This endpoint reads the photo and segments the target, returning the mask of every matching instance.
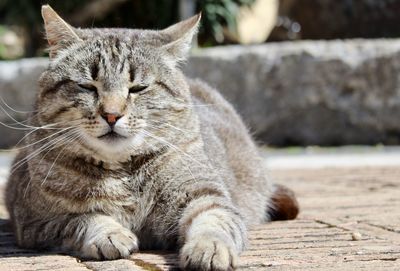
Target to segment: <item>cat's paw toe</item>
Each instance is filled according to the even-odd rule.
[[[184,270],[200,270],[207,271],[211,270],[216,271],[221,271],[234,270],[236,263],[237,254],[226,244],[222,241],[216,238],[198,238],[200,239],[190,241],[184,245],[181,251],[180,258],[181,268]]]
[[[106,232],[102,232],[98,233],[95,237],[88,240],[84,243],[81,249],[83,259],[84,258],[97,259],[101,260],[102,259],[112,260],[113,259],[126,258],[134,252],[138,250],[138,240],[136,236],[131,232],[126,229],[123,228],[119,229],[115,229],[112,231]]]

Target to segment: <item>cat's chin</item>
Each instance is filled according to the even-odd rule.
[[[98,137],[98,139],[108,142],[117,142],[121,140],[127,139],[127,137],[113,131],[112,131]]]
[[[126,137],[116,133],[108,133],[99,137],[85,136],[84,144],[98,156],[100,156],[101,160],[106,160],[112,162],[122,162],[127,159],[132,155],[140,153],[143,148],[144,140],[143,135],[139,134],[141,133],[128,137]]]

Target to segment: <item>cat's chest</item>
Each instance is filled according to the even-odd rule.
[[[96,179],[92,176],[68,173],[70,174],[60,174],[52,176],[47,182],[39,186],[45,196],[50,198],[55,202],[62,206],[65,211],[72,212],[100,212],[118,216],[126,216],[143,217],[150,210],[155,196],[152,189],[153,181],[142,174],[133,173],[124,175],[112,174],[102,176]]]
[[[123,225],[132,229],[137,229],[141,228],[146,219],[152,211],[156,201],[156,195],[150,184],[152,181],[148,179],[148,182],[139,187],[133,185],[129,185],[125,194],[124,192],[125,197],[120,200],[110,200],[93,206],[91,211],[101,211],[113,217]]]
[[[106,203],[119,206],[127,211],[135,209],[134,206],[138,205],[143,202],[146,198],[151,197],[152,192],[150,188],[152,185],[152,180],[139,174],[132,174],[127,176],[107,176],[99,180],[87,180],[86,185],[82,186],[81,191],[77,196],[81,193],[88,201],[95,202],[101,202],[102,200]]]

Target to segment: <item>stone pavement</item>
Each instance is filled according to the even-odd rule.
[[[400,270],[400,164],[391,163],[387,165],[354,163],[345,164],[339,162],[328,167],[323,163],[324,157],[309,161],[315,164],[304,165],[300,163],[301,168],[294,166],[295,156],[289,157],[286,164],[283,156],[266,161],[270,169],[270,177],[294,189],[297,194],[301,208],[300,217],[294,221],[274,222],[251,229],[249,249],[242,254],[238,270]],[[155,270],[174,270],[177,262],[176,254],[169,252],[152,251],[134,254],[129,259],[113,261],[98,262],[94,261],[82,262],[70,256],[24,250],[16,247],[8,225],[7,216],[2,202],[0,208],[0,270]],[[345,157],[338,155],[335,160],[346,161]],[[303,156],[298,156],[297,161],[308,161]],[[363,159],[369,155],[358,155]],[[0,186],[4,186],[0,179]]]

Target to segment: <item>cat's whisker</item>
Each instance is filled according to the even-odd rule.
[[[49,150],[46,153],[41,159],[38,164],[40,165],[43,160],[48,153],[57,148],[64,146],[64,148],[60,151],[55,160],[56,161],[62,151],[67,147],[68,147],[71,142],[73,142],[74,141],[70,139],[74,139],[77,135],[72,134],[71,136],[67,137],[66,137],[65,141],[60,143],[53,147]],[[42,184],[42,186],[44,182],[47,178],[51,170],[52,169],[50,169],[45,179]],[[55,162],[54,161],[51,168],[53,167]]]
[[[38,165],[41,165],[42,162],[47,155],[48,154],[54,149],[60,146],[57,144],[55,145],[51,148],[48,150],[47,151],[41,158],[38,163]],[[38,169],[36,169],[33,174],[35,174],[37,170]],[[64,144],[63,142],[60,144]]]
[[[37,156],[38,155],[51,148],[56,146],[58,142],[62,141],[64,135],[61,135],[58,139],[51,142],[47,143],[28,155],[22,159],[17,163],[12,166],[12,169],[11,174],[21,166]]]
[[[160,102],[155,105],[150,106],[152,107],[156,107],[157,109],[166,110],[171,109],[175,106],[178,106],[186,108],[206,107],[217,107],[221,105],[215,104],[202,104],[184,103],[166,103]]]
[[[146,124],[151,124],[149,125],[153,128],[157,128],[159,129],[161,128],[152,125],[152,124],[157,125],[161,125],[159,126],[165,125],[176,130],[185,134],[188,133],[192,132],[191,131],[180,128],[177,127],[167,122],[149,122]]]
[[[64,132],[70,129],[72,129],[75,127],[67,127],[62,130],[55,132],[50,135],[39,140],[33,143],[31,143],[27,145],[16,148],[11,149],[13,150],[19,150],[27,148],[37,144],[46,140],[56,135]],[[35,131],[31,131],[30,133],[34,132]]]
[[[143,139],[144,143],[148,146],[153,150],[155,150],[153,151],[157,150],[156,146],[150,143],[144,138]]]
[[[26,125],[22,123],[17,120],[6,111],[3,107],[3,106],[0,105],[0,109],[12,120],[16,122],[14,123],[21,125],[23,127],[29,128],[33,129],[31,128],[35,128],[37,127],[33,127],[29,125]],[[9,126],[8,126],[10,128],[14,128]]]
[[[5,101],[0,95],[0,99],[1,101],[7,108],[16,113],[29,114],[29,113],[38,112],[35,110],[29,111],[25,111],[17,110],[13,108],[5,102]]]
[[[12,122],[9,122],[6,124],[11,125],[21,125],[21,123],[25,125],[29,125],[25,123],[28,123],[34,118],[41,113],[39,112],[37,113],[32,115],[28,117],[24,120],[19,121],[15,122],[16,121]]]
[[[18,146],[22,141],[23,143],[24,139],[28,137],[33,133],[37,131],[39,131],[42,129],[37,128],[24,135],[15,145],[16,146]],[[74,120],[66,122],[61,122],[49,124],[49,126],[52,125],[57,125],[61,123],[66,124],[70,124],[74,122],[79,121],[79,118],[78,120]],[[61,128],[59,128],[63,130],[54,133],[53,135],[60,133],[64,131],[66,130],[64,129],[69,129],[79,127],[75,125],[73,126],[72,126]],[[16,150],[21,149],[26,147],[20,147],[18,148],[14,148],[11,150]],[[41,139],[40,141],[36,141],[38,142],[42,141]],[[48,137],[53,137],[51,136],[50,136]],[[78,122],[77,124],[79,124]]]
[[[0,121],[0,125],[2,125],[8,128],[15,130],[32,131],[32,130],[35,131],[41,129],[52,130],[61,129],[63,128],[58,128],[50,127],[54,125],[46,125],[39,127],[29,126],[19,122],[18,123],[14,123],[10,124],[6,123]],[[15,125],[18,124],[22,126],[23,127],[17,127],[11,125]]]
[[[161,123],[160,126],[155,126],[149,123],[147,123],[147,127],[160,131],[161,133],[172,137],[176,136],[173,131],[170,131],[164,127],[162,127],[163,124],[167,124],[165,123]],[[168,125],[166,125],[170,127],[171,128],[173,128],[179,132],[186,135],[187,134],[189,134],[194,131],[191,131],[187,130],[187,131],[180,129],[174,126],[173,127]]]
[[[53,168],[61,154],[62,154],[69,145],[71,143],[81,136],[79,133],[76,136],[71,138],[64,143],[65,146],[62,148],[54,160],[46,176],[43,181],[42,180],[41,186],[43,186],[48,178]]]
[[[174,136],[174,134],[172,133],[168,133],[167,130],[163,129],[159,127],[154,126],[148,123],[147,122],[148,126],[148,127],[158,130],[164,133],[165,134],[172,136]],[[226,170],[228,169],[221,166],[218,168],[221,170]],[[198,162],[198,164],[200,164],[204,166],[203,163]],[[182,153],[184,151],[180,150],[177,146],[174,147],[178,148]],[[187,132],[185,133],[187,133],[191,132],[189,131]],[[166,124],[164,121],[163,124]],[[192,156],[191,159],[194,159]],[[173,145],[173,144],[169,142],[169,143]]]
[[[0,109],[12,120],[16,123],[13,124],[17,124],[23,127],[14,127],[9,124],[1,122],[0,123],[1,124],[9,128],[18,130],[22,130],[41,129],[60,129],[52,127],[53,125],[54,124],[41,126],[38,127],[24,124],[17,120],[12,116],[0,105]]]
[[[217,104],[179,104],[177,105],[181,105],[188,108],[199,107],[215,107],[219,105]]]
[[[35,129],[31,131],[24,135],[15,145],[16,146],[17,146],[22,142],[26,139],[24,138],[28,138],[30,135],[39,130],[40,129]]]
[[[50,152],[56,148],[61,147],[63,145],[69,143],[67,142],[62,142],[54,145],[44,154],[40,160],[39,159],[38,165],[42,165],[41,164],[44,159]],[[24,197],[26,197],[26,194],[28,190],[32,180],[30,179],[24,192]],[[36,173],[38,169],[38,166],[33,173],[32,175],[33,177]],[[74,134],[70,135],[73,136],[73,135]],[[65,137],[68,138],[68,137],[69,136]]]
[[[32,128],[28,128],[16,127],[10,125],[6,123],[0,121],[0,125],[4,125],[2,126],[15,130],[20,130],[27,131],[32,130]]]
[[[69,131],[65,134],[60,135],[48,142],[34,151],[28,155],[23,159],[20,160],[20,161],[13,165],[11,173],[12,173],[21,166],[25,163],[32,159],[41,153],[56,145],[57,143],[62,141],[66,139],[69,136],[78,131],[75,130],[71,130],[73,131]]]
[[[204,167],[204,164],[198,161],[188,154],[175,145],[160,137],[158,137],[151,133],[143,129],[142,132],[146,135],[162,143],[163,143],[176,151],[177,151],[194,162],[203,167]]]
[[[36,111],[36,113],[29,116],[25,119],[21,121],[18,122],[25,124],[28,123],[37,116],[43,112]],[[19,125],[19,123],[15,122],[11,122],[13,123],[6,123],[9,125]]]

